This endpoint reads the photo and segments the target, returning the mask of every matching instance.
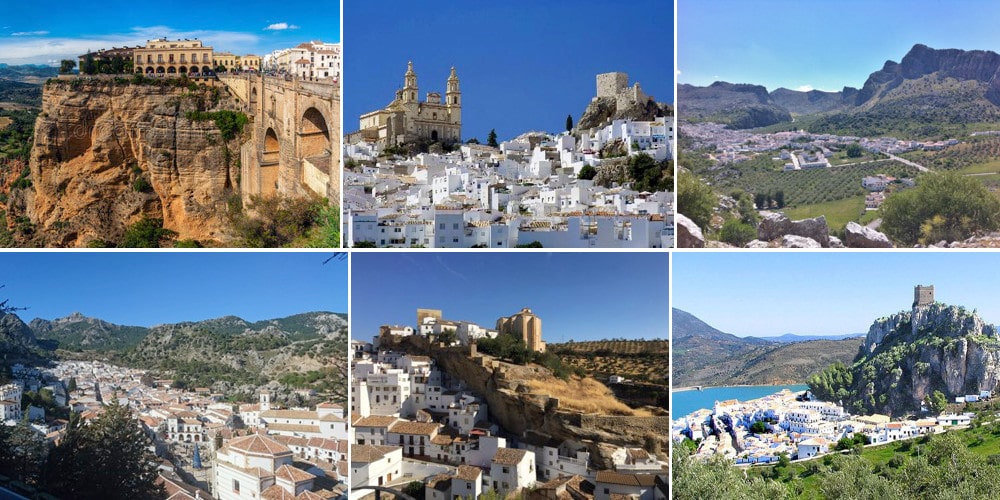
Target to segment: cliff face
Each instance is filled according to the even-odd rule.
[[[421,336],[398,337],[382,336],[379,341],[382,348],[414,354],[431,356],[442,370],[450,376],[458,379],[486,400],[491,420],[497,422],[510,434],[521,435],[529,431],[550,436],[559,440],[569,440],[585,444],[591,453],[591,460],[599,467],[608,469],[612,468],[611,449],[603,444],[649,448],[650,438],[664,437],[659,447],[666,450],[665,436],[669,435],[669,417],[620,415],[603,415],[587,414],[562,408],[558,399],[528,388],[528,380],[550,380],[555,379],[546,368],[535,365],[514,365],[499,361],[490,356],[479,354],[470,355],[467,347],[452,347],[444,348],[431,345]]]
[[[950,400],[966,394],[979,394],[982,390],[996,391],[1000,382],[1000,336],[995,326],[987,324],[976,314],[961,307],[933,304],[879,319],[874,322],[854,363],[849,369],[848,382],[840,396],[852,411],[864,410],[892,414],[901,414],[919,410],[921,403],[935,391],[941,391]]]
[[[881,70],[871,74],[858,95],[856,103],[860,105],[877,95],[880,91],[885,92],[897,87],[905,80],[913,80],[936,73],[943,77],[966,81],[971,80],[987,85],[986,98],[995,105],[1000,105],[1000,55],[991,51],[975,50],[967,51],[955,49],[936,50],[921,44],[916,44],[899,62],[887,61]]]
[[[186,118],[186,112],[237,108],[225,90],[193,89],[169,86],[135,85],[100,81],[58,81],[45,85],[42,112],[37,119],[30,168],[33,187],[11,202],[11,216],[27,216],[36,226],[35,243],[53,246],[83,246],[92,240],[119,241],[128,225],[144,217],[164,219],[164,227],[177,232],[180,239],[226,241],[223,218],[226,196],[236,188],[238,170],[235,160],[239,146],[235,140],[226,145],[213,121],[193,121]],[[142,187],[141,177],[150,187]]]

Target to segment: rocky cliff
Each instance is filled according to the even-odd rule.
[[[227,240],[223,217],[228,194],[238,191],[238,166],[235,162],[238,140],[224,141],[212,120],[188,120],[188,112],[237,108],[224,89],[129,83],[121,79],[52,81],[45,86],[41,113],[37,119],[30,167],[32,187],[15,191],[10,200],[10,220],[26,216],[34,225],[34,231],[22,245],[83,246],[94,240],[119,242],[128,226],[144,217],[162,219],[165,228],[178,232],[178,238],[220,243]]]
[[[431,356],[443,371],[459,380],[486,400],[489,406],[490,418],[512,434],[522,435],[527,431],[544,434],[560,440],[580,441],[587,446],[592,455],[591,459],[598,467],[611,469],[610,445],[651,448],[651,441],[663,440],[657,443],[662,450],[667,448],[666,438],[669,434],[669,416],[598,415],[562,408],[559,400],[529,386],[530,381],[556,381],[546,368],[536,365],[513,365],[462,347],[445,348],[428,344],[424,338],[415,336],[402,337],[384,336],[380,338],[380,347],[415,354]]]
[[[964,308],[936,303],[875,320],[851,367],[830,367],[822,374],[809,380],[810,384],[823,399],[842,399],[851,411],[875,412],[896,415],[917,411],[925,400],[935,391],[941,391],[949,400],[968,394],[979,394],[982,390],[996,391],[1000,382],[1000,334],[995,326],[987,324],[975,313]]]

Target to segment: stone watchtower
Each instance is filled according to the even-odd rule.
[[[927,286],[917,285],[914,289],[914,301],[912,307],[913,308],[932,305],[935,301],[934,296],[934,289],[933,285]]]
[[[597,89],[596,97],[615,97],[627,88],[628,84],[628,74],[621,72],[611,72],[596,75]]]

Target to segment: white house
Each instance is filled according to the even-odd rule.
[[[535,484],[536,478],[535,458],[534,453],[523,449],[501,448],[496,453],[491,461],[490,474],[490,486],[503,497]]]
[[[402,474],[402,448],[393,446],[353,445],[351,449],[351,474],[350,479],[352,489],[363,486],[381,486],[400,478]]]

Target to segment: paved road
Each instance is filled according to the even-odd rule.
[[[907,165],[915,168],[922,172],[929,172],[929,169],[921,165],[906,159],[897,156],[889,153],[886,153],[889,158],[900,162]]]

